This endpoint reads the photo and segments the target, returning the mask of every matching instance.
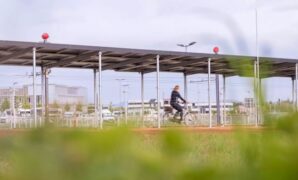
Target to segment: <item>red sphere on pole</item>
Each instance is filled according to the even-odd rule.
[[[219,47],[214,47],[213,50],[214,53],[217,54],[218,54],[219,50]]]
[[[42,35],[42,39],[45,41],[49,38],[49,34],[47,33],[43,33]]]

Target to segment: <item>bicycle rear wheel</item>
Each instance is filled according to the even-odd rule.
[[[165,126],[168,124],[170,117],[170,113],[165,113],[162,118],[162,125]]]
[[[194,117],[191,115],[193,114],[187,113],[185,114],[183,120],[184,118],[184,124],[187,126],[194,126],[195,124]]]

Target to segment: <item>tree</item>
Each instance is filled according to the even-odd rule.
[[[70,111],[70,106],[67,102],[67,104],[65,104],[64,109],[66,112]]]
[[[24,101],[26,102],[22,104],[22,108],[27,109],[31,109],[31,105],[28,101]]]
[[[10,102],[6,99],[2,102],[1,107],[1,111],[5,111],[5,110],[10,108]]]
[[[60,106],[57,102],[58,101],[54,101],[54,104],[53,102],[52,107],[57,109],[61,107]]]
[[[82,112],[83,106],[80,102],[76,105],[76,111],[81,112]]]

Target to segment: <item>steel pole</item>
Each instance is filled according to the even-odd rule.
[[[295,111],[297,111],[298,109],[298,96],[297,92],[298,88],[298,63],[296,63],[295,74],[296,78],[295,76]]]
[[[226,124],[226,78],[224,74],[223,76],[223,126],[227,125]]]
[[[99,98],[99,113],[100,129],[104,128],[103,127],[103,123],[102,108],[102,52],[99,52],[98,55],[98,66],[99,84],[98,86],[99,90],[98,88],[99,96],[98,94]]]
[[[34,46],[33,51],[33,105],[34,115],[34,119],[35,129],[37,126],[37,112],[36,97],[36,49]]]
[[[45,67],[41,66],[41,98],[42,104],[41,102],[42,108],[42,117],[44,117],[45,110],[44,101],[45,103],[44,93],[45,95],[44,81],[45,81],[44,76],[44,68]],[[40,125],[41,127],[41,124]]]
[[[156,76],[157,80],[157,115],[158,127],[159,129],[161,125],[160,118],[160,92],[159,94],[160,88],[160,65],[159,63],[160,57],[158,54],[156,57],[156,67],[157,75],[156,73],[157,77]]]
[[[119,127],[120,123],[120,118],[122,118],[122,103],[121,105],[122,101],[122,81],[126,80],[124,79],[117,79],[115,80],[119,81],[119,99],[120,113],[119,117],[117,119],[117,124]]]
[[[258,93],[257,78],[257,61],[254,61],[254,88],[255,100],[254,105],[255,103],[255,109],[254,107],[255,111],[255,125],[257,128],[258,124]]]
[[[208,58],[208,97],[209,113],[209,128],[213,127],[212,126],[212,118],[211,103],[211,99],[210,88],[210,84],[211,68],[211,58]]]
[[[294,111],[295,109],[295,95],[296,97],[295,90],[295,85],[296,75],[295,73],[294,77],[291,78],[292,86],[292,104]],[[296,70],[296,66],[295,64],[295,68]]]
[[[256,63],[255,67],[256,85],[256,90],[257,94],[256,101],[256,126],[258,126],[260,116],[259,112],[260,94],[260,82],[259,65],[259,61],[260,63],[259,56],[259,47],[258,30],[258,13],[257,0],[256,0],[255,5],[255,19],[256,27],[255,25],[256,31]]]
[[[220,75],[216,74],[216,101],[217,117],[217,122],[218,126],[221,122],[219,121],[221,121],[221,117],[220,112],[221,112],[220,108],[221,110],[220,105],[220,87],[219,76]]]
[[[127,126],[128,122],[128,91],[126,91],[125,94],[125,123]]]
[[[122,121],[123,116],[122,115],[122,80],[119,80],[119,89],[120,93],[119,95],[120,103],[119,101],[120,109],[120,113],[117,123],[118,127],[120,124],[120,117]]]
[[[48,125],[49,123],[49,76],[48,78],[49,74],[49,69],[46,68],[45,71],[45,124]]]
[[[45,114],[46,116],[46,111],[45,100],[46,102],[45,98],[46,100],[45,93],[46,95],[45,91],[45,87],[46,71],[46,67],[45,69],[42,65],[41,70],[41,77],[42,77],[41,81],[42,101],[42,117],[40,123],[40,127],[42,127],[43,121],[45,121],[46,118]]]
[[[141,111],[142,125],[144,128],[144,74],[145,73],[141,72],[141,102],[142,110]]]
[[[197,120],[199,120],[200,116],[200,110],[199,106],[200,96],[199,98],[200,94],[200,89],[199,91],[200,87],[198,82],[197,85],[198,94],[197,105],[197,110],[198,108],[197,116],[198,116]]]
[[[93,80],[94,90],[94,122],[92,124],[93,128],[94,126],[95,128],[98,121],[98,103],[97,98],[98,100],[97,95],[97,71],[95,68],[93,71],[93,78],[94,82]]]
[[[186,73],[183,74],[184,78],[184,99],[186,100],[185,107],[187,110],[188,108],[188,101],[187,103],[188,99],[188,88],[187,77]]]

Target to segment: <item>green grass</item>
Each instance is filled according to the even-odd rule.
[[[132,179],[271,179],[298,179],[298,115],[293,115],[268,124],[269,129],[262,132],[245,131],[241,129],[233,133],[193,133],[171,130],[157,134],[145,134],[133,132],[124,128],[101,131],[75,130],[40,129],[16,135],[0,138],[0,179],[7,179]]]

